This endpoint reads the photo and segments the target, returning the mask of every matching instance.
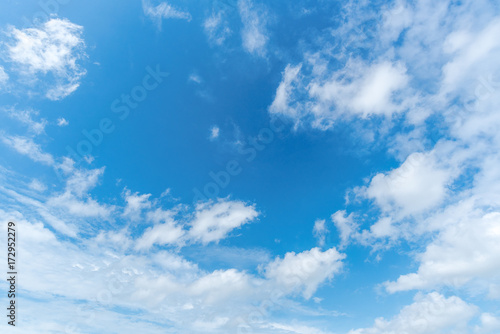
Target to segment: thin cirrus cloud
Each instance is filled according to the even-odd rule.
[[[5,70],[3,66],[0,66],[0,89],[2,89],[5,84],[6,84],[9,79],[9,77]]]
[[[162,19],[178,19],[185,20],[189,22],[192,18],[190,13],[186,11],[180,10],[166,2],[160,2],[156,5],[151,2],[151,0],[142,0],[142,6],[144,14],[148,17],[155,22],[160,31],[162,27]]]
[[[243,48],[250,54],[262,57],[266,56],[269,38],[269,34],[267,29],[268,13],[263,5],[257,5],[250,0],[238,0],[238,9],[241,19],[243,25],[241,33],[242,43]]]

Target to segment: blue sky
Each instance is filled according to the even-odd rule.
[[[500,211],[499,138],[500,76],[500,7],[496,1],[298,1],[262,2],[257,0],[86,2],[53,0],[3,3],[0,7],[0,219],[19,223],[19,316],[17,329],[2,323],[2,333],[269,333],[327,334],[436,333],[497,333],[500,329]]]

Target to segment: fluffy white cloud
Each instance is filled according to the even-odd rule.
[[[261,7],[256,6],[251,0],[238,0],[238,8],[243,26],[241,34],[244,49],[251,54],[263,57],[265,56],[267,51],[266,48],[269,38],[269,34],[267,30],[267,12]]]
[[[364,118],[371,115],[380,115],[391,116],[393,113],[403,111],[407,103],[401,93],[407,86],[408,80],[405,66],[398,62],[382,61],[370,65],[358,60],[349,60],[343,68],[328,74],[319,56],[310,56],[307,71],[300,76],[303,64],[294,65],[288,64],[283,74],[283,78],[277,89],[275,98],[269,108],[270,113],[284,115],[291,118],[297,122],[310,121],[314,127],[324,129],[330,128],[335,120],[345,115],[358,116]]]
[[[489,313],[482,313],[480,319],[480,325],[475,327],[475,333],[481,334],[484,333],[493,333],[498,332],[499,329],[500,331],[500,319]]]
[[[142,5],[144,14],[153,20],[157,24],[159,29],[161,30],[162,23],[162,19],[181,19],[191,21],[191,15],[189,12],[180,10],[174,7],[166,2],[161,2],[155,6],[151,2],[150,0],[142,0]]]
[[[318,82],[314,81],[310,84],[309,95],[318,102],[314,109],[316,113],[320,112],[319,108],[326,108],[325,113],[333,106],[342,110],[354,113],[360,114],[364,117],[373,114],[382,114],[389,115],[401,109],[393,101],[394,94],[406,86],[408,80],[405,74],[406,70],[404,66],[400,64],[394,64],[386,61],[368,66],[357,64],[349,65],[342,74],[350,74],[349,78],[340,78],[336,76],[331,80],[324,82]]]
[[[436,165],[435,157],[430,154],[416,153],[412,153],[400,167],[386,174],[378,174],[372,178],[370,185],[366,188],[365,194],[369,199],[374,199],[378,206],[385,211],[400,210],[401,215],[405,215],[419,213],[423,211],[437,206],[442,202],[446,194],[447,185],[450,181],[450,173]]]
[[[392,319],[388,320],[381,318],[376,319],[373,327],[369,328],[359,329],[350,331],[349,334],[383,334],[398,333],[415,334],[465,333],[467,329],[467,322],[474,316],[477,311],[476,307],[465,302],[459,298],[454,296],[447,298],[435,292],[425,295],[418,294],[414,303],[403,308],[399,314]]]
[[[141,250],[150,248],[153,244],[164,245],[176,244],[180,245],[183,241],[183,238],[186,232],[182,227],[178,225],[174,218],[176,212],[170,211],[166,211],[158,207],[156,210],[148,212],[147,216],[148,220],[155,222],[154,226],[148,228],[137,241],[135,248]]]
[[[297,254],[293,252],[286,253],[283,259],[277,258],[265,267],[265,276],[269,279],[274,280],[279,288],[302,293],[305,299],[310,299],[320,284],[326,280],[332,279],[335,274],[339,273],[343,265],[342,261],[346,255],[339,253],[334,247],[323,252],[318,248],[314,248]]]
[[[227,236],[231,231],[240,227],[254,220],[258,215],[258,213],[253,205],[248,205],[239,201],[220,200],[214,203],[210,202],[197,204],[194,218],[190,223],[191,227],[189,231],[189,237],[195,240],[199,240],[205,244],[212,242],[217,242]]]
[[[455,287],[459,287],[473,280],[490,282],[485,288],[494,288],[499,279],[500,263],[500,213],[494,212],[480,217],[466,216],[449,225],[432,240],[423,253],[416,256],[420,264],[417,272],[401,276],[394,282],[388,282],[384,285],[389,292],[394,292],[415,289],[424,289],[444,285]]]
[[[20,30],[11,26],[7,33],[11,40],[6,44],[8,57],[17,66],[19,73],[26,79],[23,81],[33,83],[42,78],[46,83],[48,74],[52,75],[53,84],[49,85],[45,94],[48,99],[55,100],[62,99],[76,90],[80,84],[80,80],[86,72],[78,63],[85,55],[83,50],[85,46],[82,36],[83,27],[64,19],[53,18],[46,22],[38,28],[28,28]]]

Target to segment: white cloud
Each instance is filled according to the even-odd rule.
[[[3,66],[0,66],[0,90],[4,84],[9,80],[9,76],[8,75],[5,71]]]
[[[76,90],[80,84],[80,80],[86,72],[77,62],[85,56],[84,50],[85,45],[82,37],[83,27],[75,24],[65,19],[59,19],[53,18],[46,22],[38,28],[28,28],[20,30],[12,27],[8,30],[8,35],[12,40],[6,44],[9,59],[18,66],[20,74],[30,82],[34,83],[38,80],[48,81],[46,75],[51,73],[54,83],[50,84],[46,92],[46,97],[52,100],[58,100],[67,96]]]
[[[57,121],[57,125],[61,127],[66,126],[70,123],[64,118],[58,118]]]
[[[267,28],[267,12],[263,9],[257,6],[249,0],[238,0],[238,8],[243,26],[241,34],[244,49],[251,54],[263,57],[265,56],[267,52],[266,48],[269,38]]]
[[[142,0],[142,5],[144,14],[153,20],[157,24],[159,29],[161,30],[162,23],[162,19],[181,19],[191,21],[191,14],[188,12],[180,10],[174,7],[166,2],[161,2],[156,6],[152,4],[150,0]]]
[[[29,185],[30,188],[34,190],[40,192],[44,192],[46,189],[47,191],[47,186],[38,180],[37,179],[33,179]]]
[[[72,170],[71,174],[66,181],[65,191],[60,194],[51,196],[47,201],[47,205],[57,208],[64,208],[71,215],[78,217],[97,217],[103,219],[108,219],[115,207],[101,204],[89,195],[90,191],[97,185],[104,172],[104,166],[103,168],[90,170]]]
[[[318,241],[319,246],[324,246],[325,242],[326,235],[329,231],[325,224],[326,222],[324,219],[322,220],[319,219],[315,221],[313,229],[313,234]]]
[[[481,334],[484,333],[494,333],[498,332],[499,329],[500,331],[500,319],[489,313],[483,313],[480,317],[480,325],[476,326],[475,331],[475,333]]]
[[[174,244],[179,245],[183,243],[183,238],[185,234],[185,230],[177,224],[174,218],[175,212],[171,211],[165,211],[160,208],[156,209],[156,210],[148,212],[147,219],[156,223],[155,225],[146,229],[142,236],[137,241],[135,248],[139,250],[147,249],[155,244],[162,245],[169,245]]]
[[[286,253],[283,259],[277,258],[266,266],[265,271],[266,279],[274,280],[279,287],[286,290],[297,292],[301,292],[305,299],[310,299],[320,284],[326,280],[332,279],[335,274],[339,273],[343,265],[342,261],[346,255],[339,253],[334,247],[323,252],[318,248],[314,248],[297,254],[293,252]]]
[[[253,205],[247,205],[241,201],[219,200],[216,202],[210,202],[197,204],[195,215],[190,224],[189,237],[195,240],[199,240],[204,244],[212,242],[217,242],[225,237],[233,230],[253,221],[258,215],[258,213]]]
[[[143,210],[146,209],[151,208],[152,204],[149,200],[151,194],[145,194],[139,195],[139,192],[132,193],[130,190],[126,189],[124,195],[125,200],[127,204],[123,212],[123,216],[132,221],[137,222],[139,219]]]
[[[365,191],[365,195],[369,198],[374,199],[379,207],[384,211],[401,210],[400,214],[405,215],[419,213],[425,210],[435,207],[441,203],[445,197],[447,187],[451,177],[450,172],[437,166],[434,156],[430,154],[416,153],[412,153],[400,167],[386,174],[380,173],[373,177],[368,187]]]
[[[269,108],[269,112],[273,114],[282,114],[294,118],[298,117],[297,110],[291,106],[292,102],[294,85],[296,85],[299,80],[299,73],[303,64],[300,64],[294,67],[288,64],[285,69],[283,73],[283,78],[277,89],[275,97],[272,103]]]
[[[210,130],[210,137],[208,137],[212,140],[213,140],[219,137],[219,134],[220,130],[218,126],[213,126]]]
[[[203,24],[203,27],[206,34],[208,36],[209,42],[219,46],[223,44],[228,37],[232,34],[232,30],[228,27],[228,23],[224,16],[226,16],[224,11],[220,11],[216,13],[214,11],[210,16],[206,18]]]
[[[420,264],[417,272],[401,276],[394,282],[385,283],[386,288],[390,293],[414,289],[425,289],[445,285],[453,287],[460,287],[469,282],[477,279],[493,284],[498,281],[500,268],[500,213],[496,212],[486,214],[481,217],[474,217],[473,212],[466,216],[462,217],[444,228],[426,248],[422,254],[417,255],[417,259]]]
[[[39,112],[31,109],[19,110],[13,107],[8,108],[3,108],[2,110],[7,113],[10,118],[15,119],[24,124],[28,127],[29,131],[37,135],[42,134],[45,130],[45,126],[47,125],[47,121],[44,118],[39,121],[35,121],[33,118],[34,116],[38,116]]]
[[[461,87],[465,81],[473,81],[480,73],[490,73],[495,69],[499,68],[497,60],[500,56],[500,42],[497,37],[500,33],[500,19],[492,20],[483,30],[473,33],[466,31],[455,31],[449,34],[444,44],[444,51],[453,54],[453,59],[444,65],[442,70],[444,75],[442,83],[442,94],[447,94],[451,91],[461,91]]]
[[[343,247],[347,245],[352,237],[356,234],[358,229],[358,225],[354,220],[354,214],[352,213],[347,216],[346,211],[342,210],[343,211],[338,211],[331,216],[332,221],[340,234],[340,242],[341,240],[340,246]]]
[[[400,62],[381,61],[373,64],[367,64],[359,60],[349,60],[344,67],[332,73],[327,73],[323,59],[316,55],[309,57],[309,74],[304,74],[304,67],[301,63],[295,66],[288,64],[283,74],[283,78],[277,89],[275,98],[269,108],[270,113],[283,115],[291,118],[297,123],[309,120],[314,128],[329,129],[338,118],[350,116],[365,118],[372,115],[382,115],[388,117],[397,112],[403,111],[407,103],[405,97],[402,93],[406,87],[409,79],[406,73],[406,67]]]
[[[460,333],[465,333],[468,321],[476,314],[477,308],[473,305],[468,304],[459,298],[454,296],[447,298],[440,294],[434,292],[427,295],[417,295],[414,303],[403,308],[398,315],[390,320],[382,318],[376,319],[373,327],[369,328],[359,329],[350,331],[349,334],[384,334],[395,333],[418,334],[424,334],[431,333],[435,334]]]
[[[401,109],[393,102],[394,94],[406,86],[407,80],[405,67],[400,64],[393,64],[389,62],[383,62],[367,66],[367,65],[354,62],[348,64],[345,69],[338,72],[332,78],[322,82],[318,80],[313,80],[310,84],[308,92],[315,102],[313,108],[316,117],[327,117],[332,107],[339,109],[338,113],[346,112],[360,115],[363,117],[373,114],[380,114],[389,115]]]
[[[188,79],[188,81],[193,82],[197,84],[201,84],[203,81],[201,77],[197,74],[193,72],[194,73],[191,73]]]
[[[43,152],[41,148],[38,144],[34,143],[32,139],[27,137],[15,136],[3,136],[2,141],[7,145],[14,149],[19,153],[25,155],[34,161],[42,163],[50,166],[54,166],[54,158],[50,154]]]
[[[319,329],[312,327],[295,323],[290,324],[276,323],[270,323],[270,324],[262,326],[265,328],[269,328],[274,330],[278,330],[280,334],[281,333],[292,334],[292,333],[299,334],[322,334],[333,333],[331,332],[325,332]]]

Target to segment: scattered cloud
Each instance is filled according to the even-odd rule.
[[[241,34],[244,49],[251,54],[262,57],[266,56],[267,50],[266,48],[269,40],[269,33],[267,30],[268,12],[261,6],[256,5],[250,0],[238,0],[238,8],[243,26]]]
[[[67,126],[70,123],[64,118],[58,118],[57,121],[57,125],[61,127]]]
[[[33,118],[39,115],[39,112],[31,109],[19,110],[14,107],[7,107],[2,109],[9,117],[18,121],[26,125],[31,133],[38,135],[44,133],[47,122],[44,118],[38,121],[34,120]]]
[[[447,298],[438,293],[434,292],[427,295],[418,294],[415,299],[414,303],[403,308],[399,314],[390,320],[382,318],[375,319],[374,327],[349,331],[349,334],[373,334],[396,333],[421,334],[428,333],[448,333],[457,332],[464,333],[467,328],[468,321],[472,319],[477,311],[476,307],[465,302],[459,298],[454,296]]]
[[[179,10],[166,2],[161,2],[154,6],[150,0],[142,0],[142,5],[144,14],[156,23],[159,29],[161,30],[162,24],[162,19],[180,19],[184,20],[191,21],[192,18],[190,13],[186,11]]]
[[[195,240],[199,240],[204,244],[212,242],[217,242],[225,237],[233,230],[253,221],[258,215],[258,213],[253,205],[247,205],[243,202],[237,201],[220,200],[214,203],[210,202],[197,204],[194,218],[190,224],[189,237]]]
[[[218,126],[213,126],[210,130],[210,137],[208,137],[212,140],[216,139],[220,136],[219,135],[220,130]]]
[[[53,157],[51,154],[43,152],[40,146],[34,142],[31,138],[19,136],[12,136],[4,135],[2,138],[3,143],[17,151],[19,153],[28,157],[34,161],[42,163],[46,165],[53,166],[55,162]]]
[[[316,238],[318,241],[319,246],[321,246],[321,247],[325,245],[325,240],[326,236],[329,232],[329,231],[326,225],[326,221],[324,219],[322,220],[319,219],[315,221],[313,229],[313,234]]]
[[[47,190],[47,186],[38,180],[37,179],[33,179],[31,183],[29,185],[30,188],[34,190],[39,192],[43,192]]]
[[[59,100],[69,95],[79,87],[81,78],[85,75],[86,71],[78,62],[86,56],[84,52],[85,44],[82,38],[83,27],[73,23],[66,19],[52,18],[37,28],[18,29],[10,26],[6,33],[10,40],[6,44],[8,57],[24,82],[31,86],[42,80],[51,83],[46,87],[45,96],[51,100]]]
[[[0,66],[0,90],[6,84],[9,79],[9,77],[7,73],[5,71],[3,66]]]
[[[313,249],[299,253],[290,252],[285,255],[283,259],[277,258],[272,262],[266,266],[265,271],[266,278],[274,280],[281,288],[296,292],[300,291],[305,299],[310,299],[320,284],[326,280],[332,279],[335,274],[339,273],[343,266],[342,261],[346,255],[339,253],[334,247],[323,252],[318,247]]]
[[[201,84],[203,81],[201,77],[197,74],[193,72],[193,73],[189,75],[191,76],[189,76],[188,81],[193,82],[197,84]]]

